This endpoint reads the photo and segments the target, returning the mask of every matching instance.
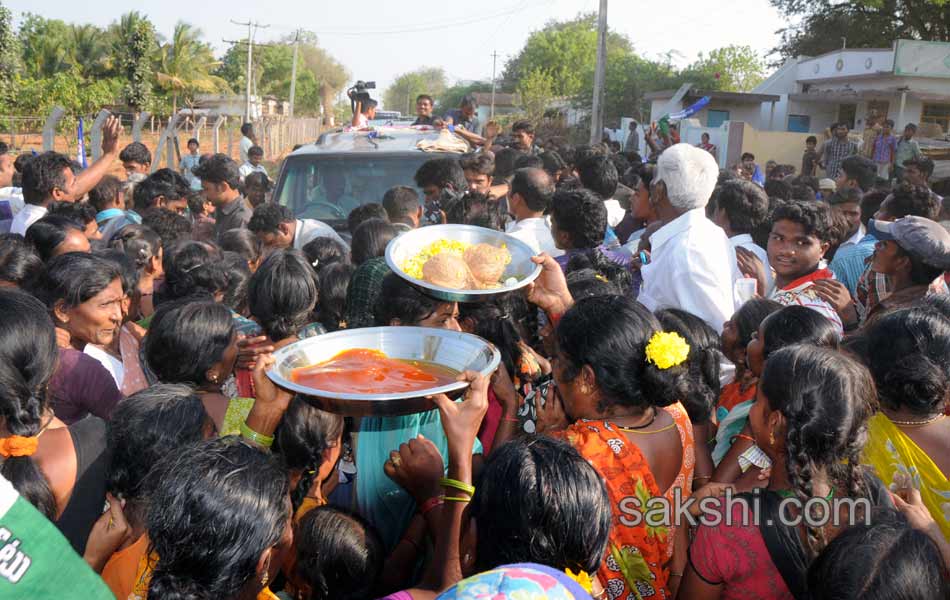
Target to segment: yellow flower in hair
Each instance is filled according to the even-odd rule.
[[[675,332],[657,332],[651,338],[646,348],[647,361],[656,365],[659,369],[664,370],[682,364],[688,357],[690,349],[689,345],[683,337]]]
[[[587,572],[580,571],[576,574],[572,572],[568,567],[564,571],[566,575],[576,582],[579,586],[587,592],[592,593],[592,582],[590,577]]]

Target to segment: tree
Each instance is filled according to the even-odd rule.
[[[950,3],[945,0],[854,0],[850,2],[840,2],[836,0],[770,0],[772,5],[780,11],[787,20],[796,24],[781,30],[781,41],[773,51],[777,58],[773,65],[781,64],[785,59],[801,56],[814,56],[838,49],[846,41],[848,47],[888,47],[898,38],[938,41],[950,41]]]
[[[413,109],[416,97],[421,94],[428,94],[435,97],[443,93],[447,89],[446,74],[442,68],[430,67],[422,67],[413,71],[399,75],[383,94],[383,105],[388,110],[400,110],[407,114],[413,114]]]
[[[12,13],[0,3],[0,107],[7,108],[15,95],[14,81],[20,67],[20,50],[18,41],[13,28]]]
[[[89,24],[79,25],[70,25],[69,33],[71,38],[71,51],[67,61],[77,69],[83,78],[103,77],[111,71],[111,62],[110,49],[103,31],[97,27]]]
[[[143,110],[150,100],[153,77],[151,61],[156,49],[155,33],[152,23],[134,11],[122,16],[119,22],[109,27],[113,38],[113,54],[117,71],[126,80],[121,94],[125,103],[136,111]]]
[[[683,76],[694,79],[697,89],[715,89],[739,92],[748,92],[765,79],[765,62],[748,46],[731,45],[711,51],[707,57],[700,53],[697,61],[685,69]]]
[[[558,83],[549,72],[539,69],[535,69],[522,78],[518,86],[517,91],[520,97],[521,105],[527,119],[536,122],[540,121],[554,96],[554,91]]]
[[[201,31],[183,22],[179,22],[175,27],[171,41],[161,45],[155,70],[157,85],[172,95],[172,113],[176,112],[179,97],[185,97],[189,102],[196,92],[214,92],[228,89],[227,83],[219,77],[212,75],[212,71],[220,64],[214,57],[210,46],[200,41]]]
[[[22,58],[25,75],[29,77],[38,78],[51,77],[55,74],[70,69],[72,38],[70,30],[66,23],[60,20],[47,19],[35,14],[25,13],[19,32],[19,40],[22,51]]]
[[[436,101],[436,107],[439,113],[444,113],[451,109],[458,108],[463,97],[469,94],[476,93],[491,93],[492,86],[490,82],[476,82],[468,85],[456,85],[448,88],[441,94],[435,97]],[[495,91],[502,91],[503,89],[500,85]]]

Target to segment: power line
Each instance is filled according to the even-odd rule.
[[[246,102],[245,121],[251,121],[252,72],[253,41],[254,35],[258,29],[266,29],[271,25],[262,25],[255,21],[249,21],[245,23],[239,22],[232,19],[231,22],[236,25],[248,27],[248,34],[247,41],[248,49],[246,79]]]

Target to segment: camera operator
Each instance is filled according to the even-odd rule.
[[[366,89],[375,89],[375,82],[369,82],[357,81],[355,85],[346,92],[351,101],[351,105],[353,112],[353,117],[351,121],[351,126],[358,129],[369,127],[369,121],[375,118],[377,102],[370,97]]]

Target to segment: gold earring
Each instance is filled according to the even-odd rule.
[[[776,443],[775,439],[774,432],[770,430],[769,439],[770,445],[774,447]]]
[[[269,580],[269,574],[265,571],[261,579],[261,585],[266,588]]]

